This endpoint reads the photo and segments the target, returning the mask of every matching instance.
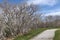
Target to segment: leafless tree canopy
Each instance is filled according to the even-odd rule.
[[[33,30],[43,27],[44,28],[49,27],[47,28],[55,27],[53,28],[58,27],[60,26],[60,16],[55,15],[57,16],[49,16],[41,17],[42,14],[37,13],[38,8],[37,7],[37,6],[32,4],[30,5],[26,4],[28,3],[24,3],[17,5],[10,5],[10,4],[6,2],[6,0],[4,2],[0,4],[0,10],[2,10],[2,13],[0,15],[0,40],[7,40],[4,38],[6,38],[10,37],[8,38],[13,37],[11,38],[15,37],[20,34],[20,35],[27,34],[29,31],[35,29]],[[45,20],[42,19],[43,17],[44,19]]]
[[[38,18],[42,15],[39,16],[35,14],[37,10],[37,7],[34,5],[27,5],[26,3],[18,5],[14,5],[14,6],[9,4],[6,2],[2,3],[4,4],[0,4],[0,8],[2,9],[2,13],[0,15],[1,15],[0,18],[0,38],[1,40],[5,40],[6,37],[14,37],[18,35],[18,34],[22,35],[27,33],[31,30],[33,29],[37,29],[39,26],[41,22],[40,23],[40,18]]]

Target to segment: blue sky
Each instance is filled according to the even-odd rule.
[[[27,1],[28,0],[8,0],[6,1],[12,4],[16,4]],[[0,0],[0,3],[4,1],[2,0]]]
[[[34,5],[38,5],[40,8],[40,12],[45,13],[45,15],[60,15],[60,0],[29,0],[28,2],[29,4],[33,3]]]
[[[32,4],[36,5],[40,8],[39,12],[45,13],[47,15],[60,15],[60,0],[8,0],[9,3],[16,4],[24,2],[28,2],[26,3],[30,4],[34,3]],[[0,2],[4,2],[1,0],[0,0]]]

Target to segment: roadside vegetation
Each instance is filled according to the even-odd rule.
[[[55,35],[54,40],[60,40],[60,30],[57,30],[55,33]]]
[[[16,37],[14,40],[28,40],[39,34],[45,30],[49,28],[38,28],[40,29],[32,30],[27,34]]]

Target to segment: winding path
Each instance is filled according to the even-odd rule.
[[[35,37],[29,40],[53,40],[53,39],[55,35],[55,31],[58,29],[48,29],[50,30],[46,30],[40,34],[39,34]]]

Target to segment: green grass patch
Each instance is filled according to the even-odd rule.
[[[54,40],[60,40],[60,30],[57,30],[55,33],[55,35]]]
[[[13,40],[28,40],[33,37],[45,30],[48,28],[38,28],[40,29],[32,30],[27,34],[22,36],[20,36],[17,37]]]

